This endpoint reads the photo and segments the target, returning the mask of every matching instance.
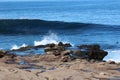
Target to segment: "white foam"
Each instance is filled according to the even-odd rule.
[[[26,47],[27,45],[25,43],[20,46],[17,46],[16,44],[12,46],[11,50],[15,50],[18,49],[22,47]]]
[[[21,47],[26,47],[27,45],[25,43],[20,46]]]
[[[19,48],[17,45],[13,45],[11,49],[12,50],[20,49]]]
[[[111,61],[120,62],[120,50],[105,50],[108,51],[108,55],[104,58],[104,60],[109,61]]]
[[[44,38],[40,41],[34,41],[34,46],[43,45],[50,44],[48,43],[53,43],[57,44],[59,41],[57,34],[53,33],[50,33],[49,35],[42,37]]]

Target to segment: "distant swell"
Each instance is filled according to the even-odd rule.
[[[82,23],[68,22],[52,21],[39,20],[35,19],[30,19],[32,20],[28,19],[1,19],[0,22],[0,34],[36,34],[45,33],[49,31],[50,30],[69,30],[80,29],[87,30],[85,29],[90,29],[95,28],[93,29],[97,28],[102,29],[101,27],[106,28],[104,27],[108,27],[106,25],[92,24],[86,23]]]

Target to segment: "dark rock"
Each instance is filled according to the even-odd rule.
[[[53,49],[49,47],[46,47],[44,48],[45,52],[52,51]]]
[[[94,45],[83,45],[77,46],[81,49],[85,49],[90,50],[100,50],[100,45],[96,44],[92,44]]]
[[[75,56],[85,58],[91,60],[92,59],[100,61],[103,60],[104,57],[107,56],[108,52],[105,51],[100,49],[100,46],[96,44],[92,44],[94,45],[85,45],[77,46],[81,49],[77,51],[74,51]]]
[[[46,45],[51,48],[55,47],[55,44],[53,43]]]
[[[18,49],[14,49],[11,51],[24,51],[29,50],[35,47],[33,46],[25,46],[27,47],[22,47]]]
[[[73,46],[69,43],[67,43],[63,45],[65,46],[63,47],[71,47]]]
[[[116,62],[114,61],[109,61],[106,63],[111,64],[116,64]]]
[[[12,59],[18,56],[15,54],[6,54],[6,56]]]
[[[93,51],[88,51],[88,58],[91,59],[99,60],[103,60],[104,57],[107,56],[108,52],[101,50],[91,50]]]
[[[59,41],[58,46],[64,46],[64,45],[61,41],[60,43]]]
[[[0,58],[3,58],[7,53],[7,51],[1,50],[0,51]]]
[[[50,44],[42,45],[34,46],[34,49],[43,48],[48,47],[52,48],[56,46],[56,44],[52,43]]]
[[[34,46],[34,49],[38,50],[36,49],[40,48],[45,48],[47,46],[45,45],[37,45],[39,46]]]
[[[73,57],[76,58],[88,58],[87,52],[85,52],[78,50],[74,50],[73,53]]]
[[[69,43],[65,43],[64,45],[61,41],[60,43],[59,41],[58,46],[70,47],[71,47],[73,46]]]

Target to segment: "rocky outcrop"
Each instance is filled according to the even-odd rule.
[[[65,62],[70,61],[71,58],[73,59],[76,58],[77,60],[79,57],[80,59],[88,59],[88,60],[99,60],[99,61],[103,60],[104,57],[109,53],[101,49],[100,47],[100,45],[94,44],[93,45],[80,45],[80,46],[79,45],[77,50],[71,50],[67,48],[67,47],[70,47],[70,46],[68,46],[68,45],[71,45],[67,43],[67,47],[65,46],[66,44],[64,44],[61,42],[58,43],[58,45],[49,44],[49,46],[48,46],[43,49],[45,50],[46,54],[49,54],[50,55],[50,54],[55,56],[60,56],[61,57],[61,61]]]
[[[7,53],[7,51],[1,50],[0,51],[0,58],[3,58]]]
[[[94,44],[96,45],[82,45],[78,46],[79,48],[80,49],[76,51],[75,50],[73,54],[78,57],[81,58],[93,59],[98,60],[103,60],[104,57],[107,56],[108,52],[104,51],[105,50],[100,49],[100,45]]]
[[[56,44],[51,43],[53,44],[47,44],[50,45],[44,48],[46,54],[49,55],[53,55],[59,57],[59,60],[65,62],[69,61],[71,59],[70,56],[70,54],[73,52],[71,50],[67,50],[67,47],[71,47],[71,44],[68,43],[64,44],[61,42],[59,42],[59,43],[55,45]]]
[[[107,56],[108,52],[105,51],[100,48],[100,45],[96,44],[88,45],[82,45],[78,46],[77,50],[72,50],[68,47],[71,47],[71,44],[70,43],[66,43],[64,44],[63,42],[59,42],[58,44],[51,43],[51,44],[42,45],[34,46],[30,46],[22,47],[16,50],[11,50],[14,51],[23,51],[33,49],[37,50],[35,49],[43,48],[45,52],[45,55],[42,56],[49,55],[53,55],[57,57],[59,56],[60,59],[61,57],[60,61],[67,62],[65,61],[70,61],[70,59],[76,59],[80,58],[81,59],[96,60],[102,61],[105,56]],[[5,52],[1,52],[0,53],[1,53],[0,56],[1,57],[3,57],[5,54]],[[50,57],[49,61],[51,59]]]

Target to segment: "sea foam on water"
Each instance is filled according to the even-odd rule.
[[[118,49],[114,50],[105,50],[108,51],[109,54],[104,58],[104,60],[109,61],[111,61],[120,62],[120,50],[116,50]]]
[[[44,36],[42,40],[40,41],[34,41],[34,46],[43,45],[44,45],[48,44],[53,43],[57,44],[59,42],[59,38],[58,38],[57,34],[53,33],[49,33],[51,34]]]
[[[17,46],[16,44],[12,46],[11,50],[15,50],[21,48],[22,47],[26,47],[27,46],[24,42],[21,46]]]

